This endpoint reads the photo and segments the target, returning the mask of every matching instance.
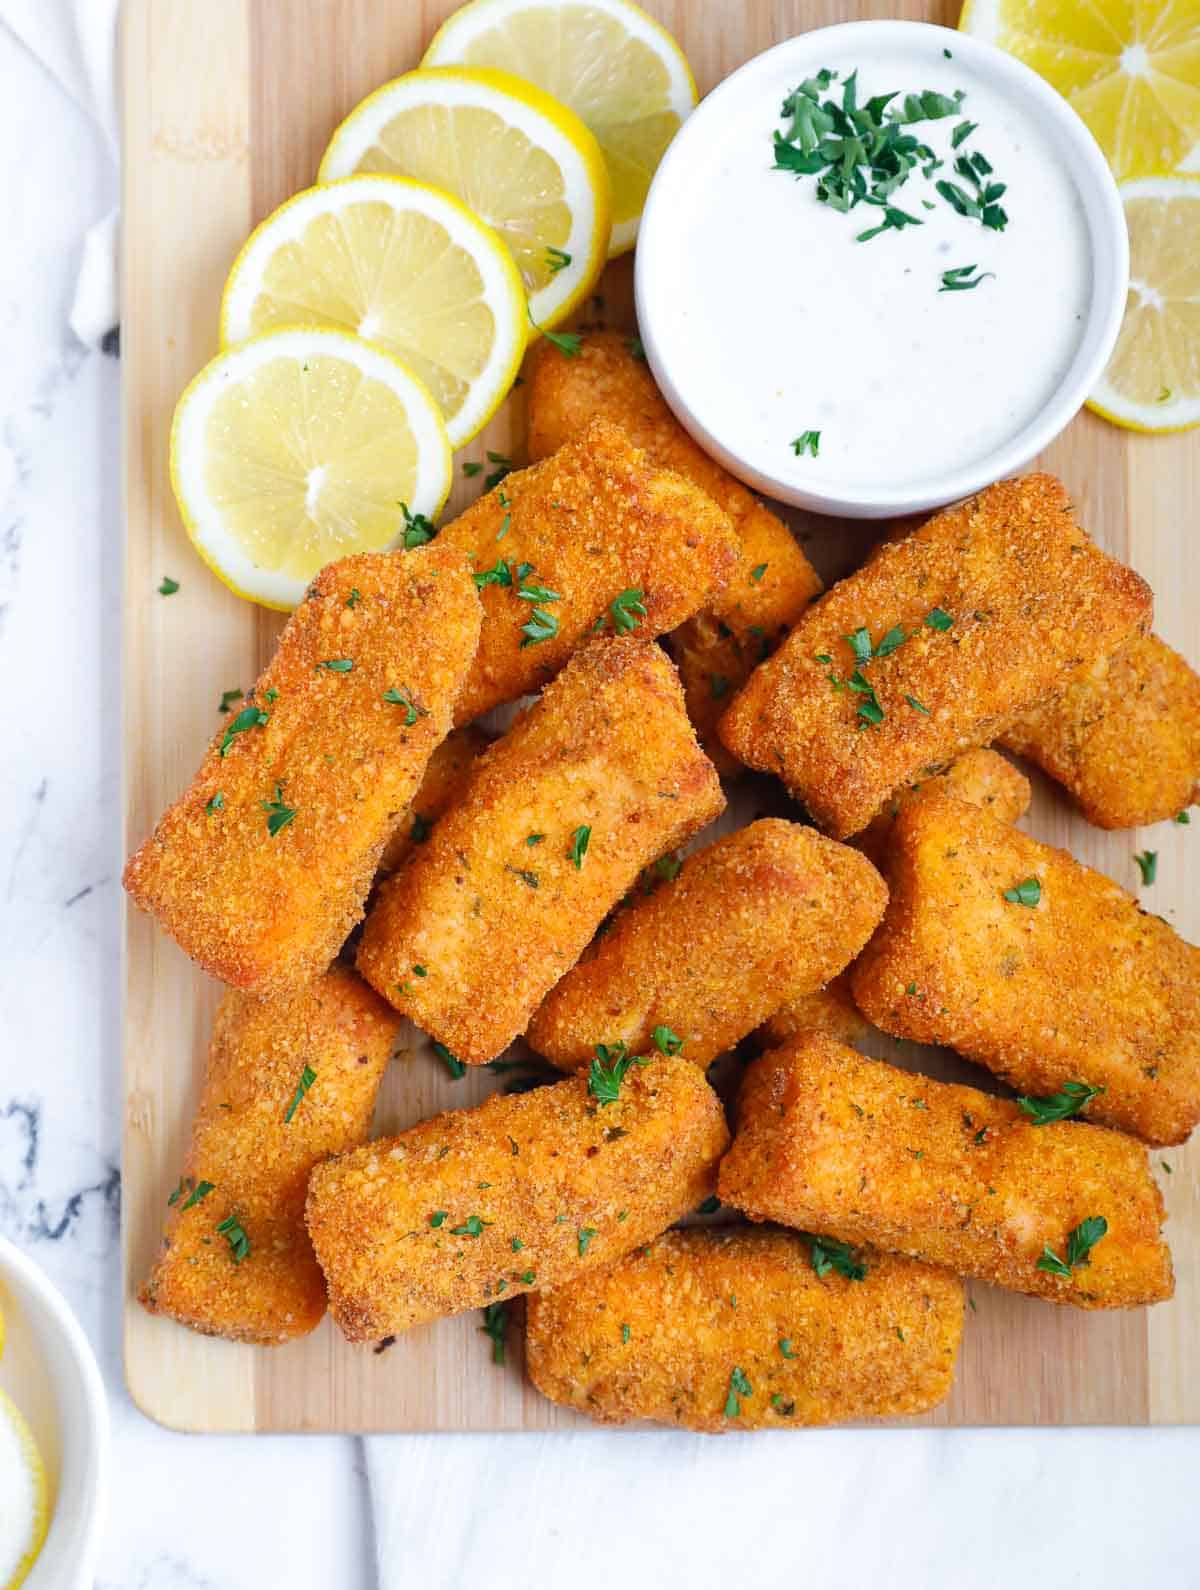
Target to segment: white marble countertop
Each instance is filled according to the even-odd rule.
[[[373,1538],[360,1443],[343,1438],[189,1438],[162,1431],[134,1410],[123,1388],[119,1359],[119,649],[120,565],[118,359],[82,349],[66,326],[82,231],[114,203],[116,177],[91,126],[0,26],[0,189],[7,221],[0,257],[0,745],[0,881],[0,1230],[34,1255],[68,1295],[99,1355],[114,1414],[114,1488],[98,1583],[105,1590],[248,1590],[373,1585]],[[379,1528],[403,1583],[444,1590],[485,1579],[491,1586],[659,1584],[785,1586],[919,1585],[934,1590],[1033,1583],[1109,1587],[1200,1583],[1200,1511],[1195,1507],[1200,1431],[1114,1432],[842,1432],[762,1445],[739,1437],[705,1445],[685,1437],[616,1437],[416,1438],[394,1442],[378,1473],[389,1497]],[[770,1495],[761,1482],[767,1467],[783,1484]]]

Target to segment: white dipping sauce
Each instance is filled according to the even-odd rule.
[[[1072,173],[1037,120],[955,55],[953,37],[914,29],[915,39],[872,40],[869,56],[814,39],[811,57],[792,55],[773,72],[736,83],[688,155],[688,179],[671,187],[670,226],[660,228],[655,274],[671,291],[656,294],[655,349],[700,426],[757,471],[806,489],[913,485],[980,461],[1024,430],[1061,384],[1080,345],[1093,284],[1089,229]],[[916,167],[889,202],[923,222],[858,243],[855,236],[883,220],[882,209],[862,202],[843,214],[816,198],[817,179],[774,169],[773,133],[789,126],[779,107],[800,81],[825,67],[840,74],[819,97],[840,103],[843,78],[856,70],[859,107],[875,95],[965,91],[959,114],[905,127],[945,162],[929,179]],[[989,160],[1009,222],[1001,233],[959,214],[935,189],[940,178],[974,192],[953,169],[954,158],[977,151]],[[941,292],[942,272],[969,265],[993,274],[973,291]],[[820,432],[819,455],[796,457],[791,443],[805,431]],[[979,124],[958,150],[951,150],[951,133],[961,120]]]

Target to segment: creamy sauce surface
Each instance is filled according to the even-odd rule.
[[[818,488],[912,485],[979,461],[1019,434],[1063,382],[1082,339],[1093,277],[1088,228],[1074,178],[1035,118],[967,65],[926,41],[889,44],[862,59],[818,44],[799,72],[794,59],[731,93],[692,151],[687,180],[672,185],[670,238],[658,260],[672,286],[656,315],[657,350],[698,421],[719,441],[764,474]],[[884,219],[881,208],[861,203],[845,214],[816,199],[816,178],[773,170],[772,132],[787,130],[779,106],[801,79],[825,67],[841,74],[820,97],[841,100],[841,79],[857,69],[859,106],[876,94],[966,91],[959,114],[906,127],[945,161],[929,179],[916,168],[890,201],[922,222],[858,243],[856,235]],[[954,158],[976,151],[990,161],[1009,220],[1002,233],[957,213],[934,188],[941,177],[973,192],[953,170]],[[992,274],[972,291],[940,291],[943,272],[971,265]],[[820,432],[818,457],[794,455],[791,442],[807,430]],[[951,149],[951,133],[962,120],[979,124],[958,150]]]

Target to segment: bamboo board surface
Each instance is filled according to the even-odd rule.
[[[168,487],[167,450],[172,407],[186,382],[216,352],[218,299],[226,270],[251,227],[292,192],[311,183],[331,130],[360,96],[415,64],[452,0],[411,0],[397,7],[366,0],[126,0],[123,19],[125,492],[127,525],[124,683],[127,840],[135,845],[189,779],[214,728],[221,690],[250,683],[271,652],[282,620],[235,598],[194,557]],[[127,1383],[139,1407],[163,1423],[186,1430],[501,1430],[567,1427],[581,1422],[542,1399],[523,1379],[518,1329],[512,1330],[507,1367],[494,1368],[476,1313],[411,1332],[383,1354],[347,1346],[327,1320],[308,1340],[270,1351],[205,1339],[145,1313],[133,1298],[158,1243],[166,1197],[177,1178],[218,991],[144,915],[129,910],[126,936],[124,1173]],[[1188,1149],[1153,1154],[1167,1204],[1179,1288],[1172,1304],[1106,1316],[1061,1309],[976,1285],[954,1395],[923,1422],[940,1425],[1200,1423],[1200,1138]],[[1200,492],[1200,437],[1132,437],[1084,413],[1041,460],[1064,478],[1092,535],[1148,578],[1156,593],[1156,630],[1194,662],[1200,660],[1200,576],[1188,537]],[[894,15],[953,24],[958,5],[918,0],[850,4],[813,0],[644,0],[682,42],[703,93],[748,57],[802,29],[855,17]],[[1195,824],[1107,834],[1091,828],[1035,776],[1035,805],[1022,825],[1132,888],[1137,850],[1158,849],[1158,880],[1146,902],[1193,942],[1200,942],[1200,835]],[[392,1131],[443,1108],[477,1101],[496,1085],[488,1072],[454,1083],[423,1054],[400,1055],[383,1086],[376,1128]],[[859,561],[876,535],[868,526],[788,515],[827,579]],[[525,427],[519,392],[464,456],[482,457],[484,447],[522,459]],[[593,316],[632,330],[630,258],[609,266]],[[984,1074],[948,1056],[879,1045],[934,1073],[980,1083]],[[447,518],[477,491],[458,470]],[[164,573],[183,583],[169,602],[154,593]]]

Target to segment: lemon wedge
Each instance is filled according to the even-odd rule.
[[[527,292],[529,318],[534,326],[547,330],[565,319],[592,290],[605,261],[610,231],[610,183],[598,143],[576,114],[531,84],[503,72],[458,68],[416,70],[385,85],[357,106],[336,130],[320,166],[319,179],[323,184],[359,172],[403,175],[451,193],[493,229],[510,250]]]
[[[1167,174],[1200,155],[1200,8],[1189,0],[1061,0],[965,0],[959,28],[1016,56],[1060,91],[1091,130],[1119,180]]]
[[[438,515],[451,484],[451,450],[439,407],[424,385],[393,356],[349,333],[326,328],[299,327],[260,334],[221,353],[188,386],[177,405],[171,433],[171,477],[184,524],[200,556],[233,591],[263,605],[286,610],[300,602],[309,581],[326,563],[351,553],[391,548],[402,537],[409,514]]]
[[[488,422],[512,385],[527,343],[526,296],[511,256],[495,234],[452,197],[422,184],[392,176],[357,176],[299,193],[261,223],[238,255],[225,286],[221,314],[221,341],[226,345],[287,325],[330,325],[347,329],[397,355],[423,382],[441,407],[452,447],[464,445]]]
[[[1130,284],[1124,317],[1114,352],[1089,405],[1116,424],[1149,433],[1179,430],[1200,424],[1200,178],[1168,177],[1124,183],[1121,187],[1130,240]]]
[[[459,65],[502,69],[535,84],[575,112],[595,136],[605,157],[612,189],[612,230],[609,257],[633,247],[650,181],[673,135],[697,103],[697,88],[689,65],[674,37],[630,0],[563,0],[550,6],[545,0],[474,0],[453,13],[434,37],[421,64],[426,67]]]
[[[48,1527],[48,1502],[45,1470],[31,1431],[21,1413],[4,1392],[0,1389],[0,1585],[5,1590],[15,1590],[24,1582],[42,1547]]]

